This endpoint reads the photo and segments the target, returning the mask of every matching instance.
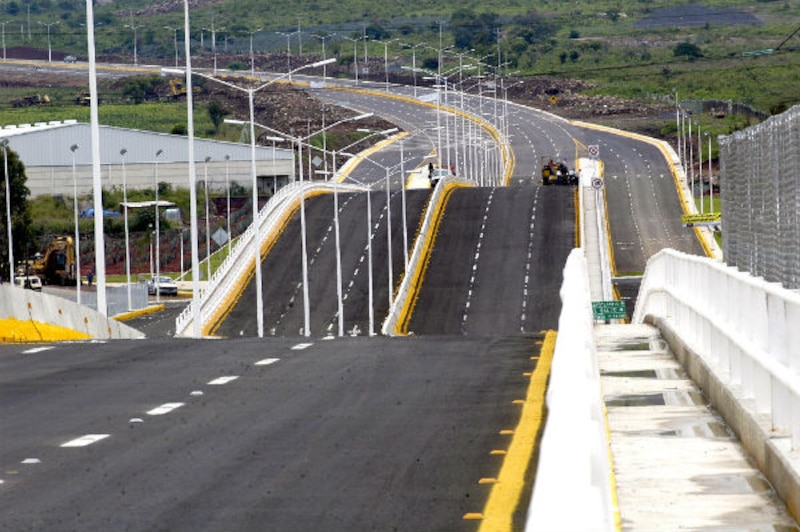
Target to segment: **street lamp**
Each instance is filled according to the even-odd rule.
[[[4,62],[6,59],[6,51],[5,32],[5,28],[6,24],[10,23],[12,21],[2,21],[4,22],[0,22],[0,24],[2,27],[2,39],[3,57]]]
[[[327,34],[323,35],[313,34],[311,36],[315,38],[320,39],[322,43],[322,59],[325,60],[326,58],[326,52],[325,41],[335,34]],[[323,66],[323,79],[327,78],[327,66]]]
[[[251,70],[251,76],[255,75],[254,74],[254,59],[253,38],[254,34],[262,30],[264,28],[263,27],[255,30],[249,31],[250,37],[250,48]],[[187,1],[189,0],[184,0]]]
[[[123,186],[124,222],[125,244],[126,281],[128,310],[132,310],[131,280],[130,263],[129,225],[128,213],[129,209],[127,198],[127,193],[126,174],[125,163],[127,150],[124,148],[119,151],[122,158],[122,174]]]
[[[231,200],[230,193],[229,170],[229,165],[230,155],[226,154],[224,158],[226,162],[225,165],[225,177],[227,197],[227,204],[226,208],[227,218],[227,226],[228,248],[228,255],[230,255],[231,247],[232,234],[231,233]]]
[[[76,162],[75,153],[79,147],[77,143],[69,147],[72,154],[73,193],[74,225],[75,242],[74,240],[76,267],[75,277],[76,279],[76,300],[77,304],[81,305],[81,276],[80,253],[79,219],[78,204],[77,180],[76,173]]]
[[[155,155],[154,183],[155,199],[155,221],[156,243],[156,277],[160,277],[160,221],[159,198],[158,171],[158,157],[163,153],[163,149],[158,149]],[[160,303],[160,288],[155,282],[156,292],[156,297],[157,303]]]
[[[52,62],[52,57],[51,36],[51,32],[50,27],[60,24],[58,21],[49,23],[45,23],[40,21],[38,23],[42,25],[47,27],[48,45],[48,63]],[[4,46],[4,60],[5,58],[5,44]],[[3,39],[4,41],[4,36]]]
[[[179,60],[179,55],[177,35],[179,28],[173,28],[168,26],[164,26],[164,29],[172,30],[173,34],[174,47],[175,61],[175,66],[177,69]]]
[[[207,250],[206,256],[207,264],[207,282],[210,282],[211,278],[211,256],[210,233],[210,219],[209,198],[208,175],[208,164],[211,159],[210,155],[205,157],[204,176],[205,213],[206,242]]]
[[[15,273],[14,268],[13,241],[11,210],[11,192],[8,165],[8,156],[7,151],[9,143],[8,139],[3,139],[0,143],[3,149],[4,159],[5,192],[6,208],[6,218],[8,245],[9,269],[9,273],[10,281],[13,287]]]
[[[325,60],[299,67],[293,71],[274,78],[254,88],[245,88],[217,78],[198,72],[199,76],[212,80],[234,89],[247,93],[249,105],[250,127],[251,161],[253,220],[256,225],[255,229],[254,262],[256,284],[258,336],[263,338],[263,308],[262,277],[260,265],[260,239],[258,197],[258,185],[256,165],[254,106],[254,93],[290,75],[294,72],[309,68],[314,68],[335,62],[335,58]],[[162,72],[183,74],[185,72],[166,69],[162,69]],[[187,74],[187,90],[191,90],[190,81],[191,76]],[[199,310],[195,315],[194,319],[199,321]],[[194,326],[199,328],[199,323]],[[187,63],[191,60],[187,57]]]
[[[712,172],[712,138],[708,131],[704,132],[704,133],[707,138],[708,150],[708,170],[709,192],[709,198],[710,202],[709,209],[709,213],[714,213],[714,202]]]
[[[310,336],[310,313],[308,287],[307,252],[305,224],[305,211],[304,206],[305,194],[301,189],[300,206],[301,236],[304,313],[304,336]],[[290,135],[285,136],[297,144],[299,153],[302,157],[302,144],[312,137],[327,130],[346,122],[359,120],[371,117],[371,112],[340,120],[327,126],[319,131],[301,138]],[[258,244],[255,248],[256,257],[255,264],[256,268],[257,290],[259,301],[259,337],[263,332],[263,312],[261,299],[260,276],[260,241],[258,224],[256,230],[256,240]],[[268,131],[280,134],[277,130],[261,124],[257,124],[251,120],[249,124],[250,128],[252,159],[252,167],[255,187],[255,125]],[[243,125],[247,123],[240,120],[226,119],[226,123]],[[303,182],[303,165],[301,159],[299,163],[300,181]],[[329,63],[336,60],[332,58],[309,66],[319,66],[323,63]],[[251,94],[251,118],[253,117],[252,96]],[[254,213],[254,220],[257,220],[257,213]]]
[[[137,29],[143,26],[141,25],[136,25],[134,22],[133,12],[130,10],[130,15],[131,23],[124,26],[131,29],[133,33],[133,53],[134,65],[138,65],[138,53],[137,48],[138,46]]]
[[[291,32],[275,32],[279,35],[287,37],[287,71],[291,71],[291,36],[294,34]],[[291,76],[289,76],[289,80],[291,80]]]

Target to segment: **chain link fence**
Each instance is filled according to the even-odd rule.
[[[720,138],[720,150],[721,196],[724,209],[722,220],[724,257],[727,264],[761,277],[770,282],[781,282],[786,288],[795,289],[800,288],[800,177],[797,170],[800,165],[800,106],[796,106],[781,114],[774,116],[760,124]]]

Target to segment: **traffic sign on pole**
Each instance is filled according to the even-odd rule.
[[[592,304],[594,319],[603,321],[613,319],[626,319],[626,310],[624,301],[593,301]]]

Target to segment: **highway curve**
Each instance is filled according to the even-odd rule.
[[[575,244],[575,220],[574,189],[570,187],[523,186],[500,188],[461,188],[454,191],[448,202],[436,238],[417,302],[407,329],[415,334],[518,335],[556,327],[560,310],[559,290],[566,257]]]

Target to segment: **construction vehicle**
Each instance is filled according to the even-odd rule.
[[[47,94],[43,95],[37,94],[30,96],[26,96],[12,100],[11,104],[13,108],[19,108],[37,106],[50,105],[50,99]]]
[[[77,280],[74,240],[69,236],[54,237],[45,247],[42,253],[37,253],[33,258],[22,262],[17,268],[17,276],[37,276],[43,284],[69,285],[74,286]]]
[[[186,88],[182,80],[173,78],[168,81],[171,93],[171,99],[176,100],[186,96]],[[202,92],[202,89],[198,86],[193,86],[192,91],[196,95]]]
[[[543,185],[549,185],[553,184],[560,185],[578,185],[578,177],[574,172],[569,170],[564,161],[556,162],[552,156],[542,156],[542,169],[541,173]]]

